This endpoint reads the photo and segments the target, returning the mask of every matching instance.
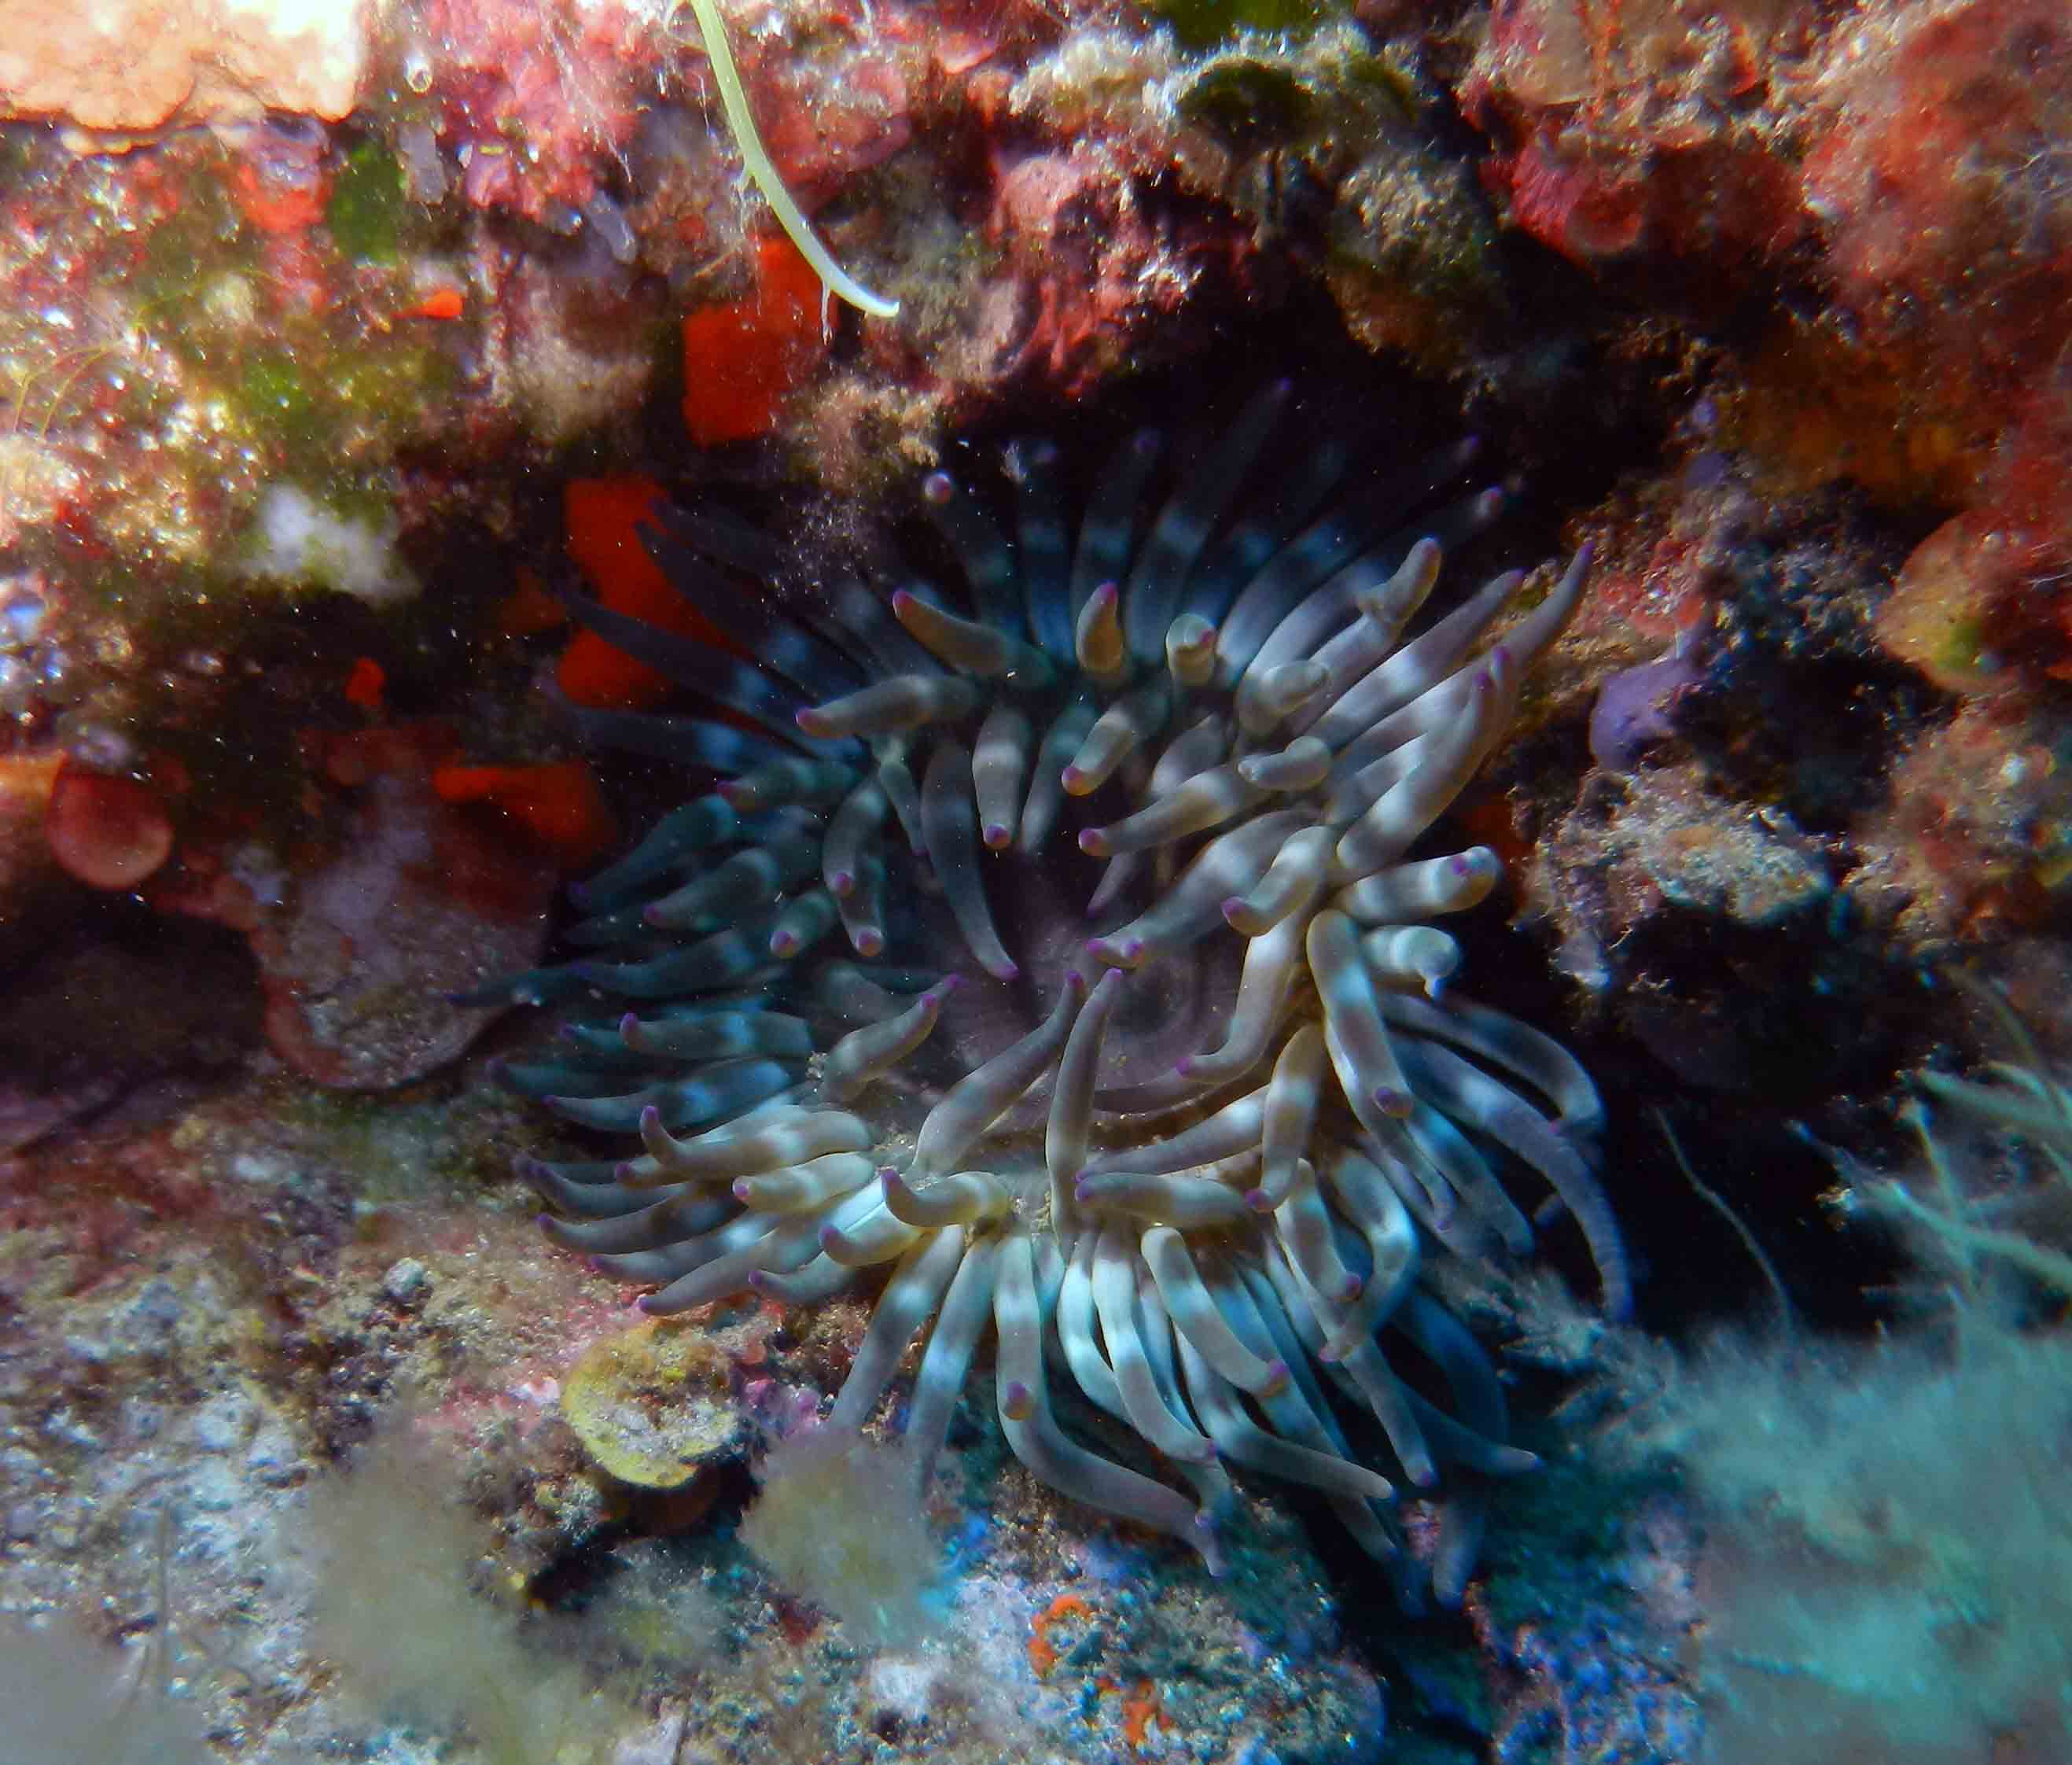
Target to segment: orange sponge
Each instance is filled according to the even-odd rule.
[[[564,489],[564,513],[569,551],[594,593],[608,607],[674,634],[726,648],[724,635],[693,607],[650,557],[635,532],[638,523],[649,520],[664,492],[653,479],[637,475],[570,481]],[[562,690],[578,706],[642,709],[660,702],[672,689],[668,677],[590,631],[582,631],[573,639],[558,664],[557,677]]]
[[[438,797],[448,803],[485,802],[516,822],[536,843],[550,850],[570,869],[585,866],[616,842],[619,833],[590,766],[582,760],[512,766],[443,765],[434,769],[431,780]]]

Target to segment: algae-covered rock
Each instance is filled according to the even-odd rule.
[[[1152,11],[1171,26],[1178,39],[1190,47],[1211,47],[1245,30],[1304,38],[1326,23],[1342,16],[1348,10],[1342,0],[1153,0]]]
[[[746,1417],[727,1393],[726,1356],[697,1331],[656,1320],[600,1341],[584,1354],[561,1384],[561,1413],[600,1468],[620,1482],[643,1488],[673,1489],[688,1483],[705,1467],[738,1454],[745,1442]]]

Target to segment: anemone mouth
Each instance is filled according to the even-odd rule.
[[[675,1312],[743,1292],[810,1303],[887,1269],[865,1343],[829,1420],[855,1429],[873,1415],[908,1343],[928,1327],[906,1437],[925,1479],[982,1335],[993,1333],[1001,1423],[1017,1456],[1054,1487],[1217,1554],[1231,1463],[1322,1489],[1363,1547],[1400,1566],[1386,1479],[1351,1454],[1326,1388],[1372,1415],[1405,1482],[1522,1470],[1494,1371],[1422,1279],[1427,1256],[1522,1256],[1534,1235],[1504,1179],[1534,1171],[1583,1229],[1614,1312],[1626,1304],[1623,1253],[1589,1161],[1600,1107],[1586,1075],[1555,1043],[1453,989],[1460,951],[1434,921],[1481,901],[1498,870],[1486,849],[1418,857],[1413,850],[1505,729],[1523,671],[1558,633],[1581,595],[1585,556],[1492,648],[1474,648],[1520,583],[1501,576],[1412,636],[1442,550],[1494,519],[1501,496],[1456,486],[1470,450],[1448,450],[1408,475],[1408,501],[1375,497],[1376,474],[1333,446],[1288,446],[1287,387],[1256,397],[1144,521],[1159,438],[1133,437],[1071,512],[1046,444],[1021,444],[1005,459],[1013,523],[1003,531],[968,488],[933,475],[921,497],[960,562],[964,590],[837,578],[811,607],[740,599],[715,573],[770,568],[768,542],[720,516],[671,512],[648,541],[657,560],[755,664],[664,636],[562,590],[576,616],[699,693],[726,718],[580,714],[589,735],[722,776],[580,890],[574,961],[488,985],[475,998],[569,1006],[565,1060],[505,1075],[572,1123],[641,1138],[635,1157],[524,1169],[561,1215],[548,1229]],[[1046,1351],[1081,1397],[1141,1438],[1193,1495],[1087,1450],[1053,1413]],[[1473,1478],[1447,1480],[1435,1583],[1457,1599],[1474,1553],[1480,1498]],[[1422,1364],[1437,1401],[1398,1376],[1390,1352]]]
[[[1088,952],[1089,942],[1126,923],[1141,903],[1127,899],[1089,918],[1085,903],[1100,874],[1099,865],[1059,838],[1034,860],[1005,852],[989,860],[987,893],[1003,903],[1001,939],[1019,971],[1011,981],[989,975],[962,941],[955,917],[940,895],[928,891],[928,874],[916,878],[909,925],[890,937],[888,948],[930,952],[943,972],[959,982],[944,1001],[934,1031],[874,1092],[874,1117],[891,1124],[899,1120],[898,1095],[931,1099],[1041,1024],[1056,1007],[1068,973],[1097,977],[1103,967]],[[1219,1040],[1239,977],[1242,955],[1233,940],[1215,940],[1198,946],[1189,961],[1153,964],[1137,973],[1116,998],[1103,1051],[1100,1084],[1103,1089],[1128,1090],[1170,1075],[1178,1064]],[[1041,1133],[1048,1109],[1047,1080],[1009,1108],[989,1130],[993,1140]]]

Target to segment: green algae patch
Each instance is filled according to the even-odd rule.
[[[1256,150],[1262,146],[1296,137],[1310,126],[1318,109],[1316,100],[1293,69],[1285,65],[1233,56],[1211,61],[1176,98],[1177,109],[1186,119],[1211,130],[1242,150]]]
[[[401,255],[406,220],[416,210],[405,190],[402,168],[395,154],[384,143],[370,139],[350,150],[337,175],[324,214],[324,223],[339,250],[349,258],[364,262],[391,262]]]
[[[183,142],[180,154],[166,155],[169,175],[177,183],[179,199],[154,215],[144,232],[130,285],[145,313],[177,309],[191,301],[198,285],[228,269],[250,269],[255,255],[228,187],[229,156],[219,145],[190,146]]]
[[[290,356],[282,352],[265,351],[254,355],[246,365],[236,388],[236,400],[243,413],[258,428],[276,439],[290,446],[309,446],[318,440],[323,430],[317,404],[304,376]]]
[[[1227,42],[1244,30],[1297,37],[1306,36],[1346,14],[1349,9],[1341,0],[1152,0],[1151,10],[1170,26],[1180,43],[1191,49],[1209,48]]]
[[[370,496],[386,508],[386,491],[370,483],[370,477],[411,437],[422,434],[454,381],[453,364],[430,344],[393,337],[364,344],[330,339],[317,328],[297,326],[284,346],[253,352],[225,389],[234,415],[252,435],[322,487],[327,498],[365,516],[376,512]]]
[[[393,335],[377,345],[341,348],[333,360],[329,381],[330,393],[342,411],[388,448],[432,430],[459,376],[452,358],[433,344]]]
[[[599,1468],[621,1483],[655,1491],[680,1488],[716,1462],[738,1456],[744,1443],[744,1420],[726,1392],[727,1357],[700,1331],[655,1319],[597,1343],[584,1353],[561,1383],[560,1412]]]

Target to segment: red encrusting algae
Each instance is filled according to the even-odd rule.
[[[343,691],[348,702],[368,711],[378,711],[381,707],[386,681],[385,670],[371,657],[363,656],[356,659],[348,675]]]
[[[45,824],[45,836],[53,855],[66,873],[92,887],[112,891],[134,888],[158,870],[172,853],[175,833],[162,796],[150,785],[130,777],[93,772],[68,760],[61,767],[52,787]]]

